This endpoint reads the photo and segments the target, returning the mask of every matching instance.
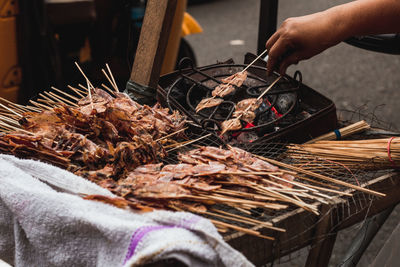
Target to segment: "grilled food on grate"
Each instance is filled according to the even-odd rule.
[[[223,83],[218,85],[212,92],[212,97],[202,99],[196,107],[196,112],[198,112],[203,109],[212,107],[220,105],[223,101],[223,99],[222,98],[230,94],[235,91],[235,87],[234,86],[238,87],[242,86],[248,75],[247,71],[241,71],[221,80]],[[220,97],[221,98],[216,98],[216,97]]]

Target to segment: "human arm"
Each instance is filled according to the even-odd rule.
[[[290,18],[284,21],[280,28],[274,33],[266,43],[266,47],[269,52],[269,58],[267,66],[268,72],[277,69],[281,74],[285,73],[288,65],[295,64],[301,60],[308,59],[330,47],[335,45],[353,36],[387,33],[400,33],[400,0],[359,0],[330,8],[324,11],[300,17]]]

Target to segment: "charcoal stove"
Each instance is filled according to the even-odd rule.
[[[263,102],[256,111],[256,117],[253,123],[242,122],[242,129],[227,133],[222,137],[226,143],[246,143],[278,141],[303,142],[336,128],[337,124],[335,104],[330,100],[302,83],[302,74],[297,70],[293,77],[285,75],[263,98]],[[237,72],[242,71],[255,56],[247,53],[244,64],[236,64],[231,60],[227,62],[196,68],[189,59],[184,59],[180,62],[178,71],[165,75],[160,78],[158,90],[158,99],[165,106],[172,110],[178,110],[187,116],[195,127],[219,134],[221,130],[221,123],[231,118],[237,102],[247,98],[256,98],[279,76],[275,73],[269,77],[266,73],[265,61],[258,61],[248,69],[248,76],[243,85],[232,93],[224,97],[224,101],[218,106],[202,110],[196,113],[195,109],[198,103],[204,98],[210,97],[213,89],[221,83],[221,79],[225,78]]]

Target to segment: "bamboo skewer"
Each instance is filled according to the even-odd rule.
[[[51,88],[56,91],[64,95],[77,102],[80,100],[80,99],[69,94],[59,89],[54,87],[53,85]]]
[[[43,98],[44,99],[37,99],[38,102],[42,100],[43,103],[43,100],[52,104],[60,104],[60,101],[55,101],[47,96],[48,95],[45,95],[41,93],[39,93],[39,96]]]
[[[86,80],[86,81],[88,85],[87,92],[88,90],[89,98],[93,109],[93,101],[91,93],[91,88],[95,89],[94,88],[94,87],[91,83],[90,81],[80,67],[76,61],[75,64]]]
[[[47,96],[47,100],[54,103],[59,104],[66,104],[63,102],[59,99],[49,93],[50,92],[44,91],[43,93]],[[44,95],[40,93],[39,95],[43,97],[44,97]]]
[[[332,178],[316,173],[306,170],[301,169],[301,168],[289,165],[272,159],[266,158],[258,155],[254,155],[257,157],[268,162],[276,165],[279,166],[290,169],[294,171],[308,175],[317,178],[337,184],[351,188],[360,191],[371,194],[377,196],[383,197],[386,195],[385,194],[372,190],[358,186],[342,181]]]
[[[114,84],[114,86],[113,86],[116,90],[116,92],[119,92],[119,90],[114,78],[114,77],[108,64],[107,62],[106,65],[106,66],[109,72],[111,78]]]
[[[212,219],[210,219],[211,222],[219,226],[221,226],[235,230],[241,232],[259,237],[270,240],[276,240],[272,237],[271,237],[263,235],[256,231],[233,225],[223,222]]]
[[[224,189],[220,188],[221,189],[216,190],[217,193],[234,196],[239,196],[248,198],[253,199],[255,199],[267,201],[276,201],[276,199],[271,197],[261,196],[263,195],[258,195],[253,193],[239,192],[237,191]]]
[[[317,215],[319,215],[318,210],[313,206],[289,197],[273,190],[273,189],[262,186],[259,186],[255,184],[254,188],[261,191],[265,191],[278,198],[284,201],[291,203],[300,207],[304,209],[314,213]]]
[[[188,127],[184,127],[186,128],[181,129],[170,134],[162,137],[154,141],[157,142],[163,140],[177,134],[182,132],[188,129]]]
[[[208,211],[199,213],[201,214],[205,214],[211,216],[217,217],[230,220],[255,226],[262,226],[262,227],[281,232],[286,232],[286,230],[281,228],[275,227],[273,227],[270,223],[266,223],[259,221],[250,219],[250,218],[239,216],[234,216],[234,214],[229,213],[225,213],[220,212],[219,210],[214,210],[218,213],[206,212]],[[221,213],[223,214],[217,214]]]
[[[115,96],[115,92],[113,91],[108,87],[104,84],[102,82],[101,86],[104,88],[110,93]]]
[[[210,209],[215,212],[227,215],[231,217],[235,217],[246,221],[252,222],[258,225],[262,225],[264,227],[281,232],[286,232],[286,229],[285,229],[278,227],[274,227],[272,223],[268,222],[264,222],[251,218],[238,215],[233,213],[229,213],[225,211],[219,210],[214,208]]]
[[[247,65],[247,67],[240,72],[242,73],[248,69],[250,67],[258,60],[269,51],[266,49],[261,53],[261,54],[254,59],[251,63]]]
[[[78,105],[58,95],[52,92],[46,91],[43,93],[45,94],[50,98],[54,100],[53,103],[56,103],[69,105],[77,107]]]
[[[0,103],[0,106],[16,115],[20,117],[24,117],[19,113],[18,113],[14,110]]]
[[[35,135],[33,133],[25,130],[19,127],[17,127],[4,123],[6,122],[0,121],[0,124],[3,126],[16,131],[20,131],[31,135]]]
[[[357,122],[342,128],[338,130],[342,138],[353,134],[361,132],[370,128],[370,125],[363,120],[358,122]],[[337,134],[335,132],[331,132],[313,139],[305,143],[305,144],[309,144],[314,143],[321,140],[334,140],[337,138]]]
[[[20,126],[19,122],[15,120],[12,119],[12,118],[1,115],[0,114],[0,118],[1,120],[9,122],[18,126]]]
[[[168,153],[177,149],[188,145],[196,142],[206,138],[212,135],[211,133],[210,133],[206,135],[196,139],[188,142],[186,143],[173,148],[167,151]]]
[[[53,92],[47,92],[51,95],[58,99],[62,102],[63,100],[63,103],[68,104],[72,106],[78,107],[79,106],[75,103],[69,100],[65,99],[65,98],[58,95]]]
[[[85,96],[85,92],[83,92],[77,88],[73,87],[69,85],[68,84],[68,88],[72,90],[73,91],[82,98],[86,97]]]
[[[20,109],[24,110],[28,110],[27,109],[25,106],[18,104],[12,102],[2,97],[0,97],[0,100],[7,103],[8,104]]]
[[[31,111],[36,112],[43,112],[41,111],[43,110],[33,106],[28,105],[25,107]]]
[[[48,110],[52,110],[52,107],[42,104],[36,102],[32,100],[29,100],[29,102],[33,104],[35,106],[42,109],[42,111],[47,109]]]
[[[105,70],[103,68],[102,71],[104,75],[116,92],[117,91],[119,90],[115,87],[115,85],[108,75],[107,74]]]

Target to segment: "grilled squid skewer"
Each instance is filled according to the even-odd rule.
[[[203,109],[217,106],[223,102],[222,98],[231,93],[235,91],[235,89],[234,85],[238,87],[242,86],[242,85],[247,78],[247,71],[241,71],[221,80],[223,83],[217,86],[212,92],[212,97],[208,98],[206,98],[200,101],[196,108],[196,113]]]
[[[249,123],[252,123],[256,117],[255,110],[261,105],[262,101],[261,99],[251,98],[247,99],[245,99],[237,103],[235,107],[235,112],[233,113],[233,117],[238,118],[236,117],[241,117],[242,120]]]
[[[252,109],[252,103],[250,102],[251,103],[247,103],[247,106],[244,111],[240,114],[239,114],[237,118],[231,119],[223,122],[222,125],[222,130],[221,135],[222,135],[228,131],[237,130],[239,130],[241,127],[240,119],[250,110]],[[261,102],[263,97],[282,77],[283,76],[279,76],[271,85],[266,88],[262,94],[256,99],[257,101],[261,100]],[[240,124],[240,128],[238,128],[239,126]]]
[[[223,102],[224,100],[222,98],[218,98],[213,97],[209,98],[205,98],[200,101],[196,108],[196,113],[203,109],[212,107],[217,106]]]

